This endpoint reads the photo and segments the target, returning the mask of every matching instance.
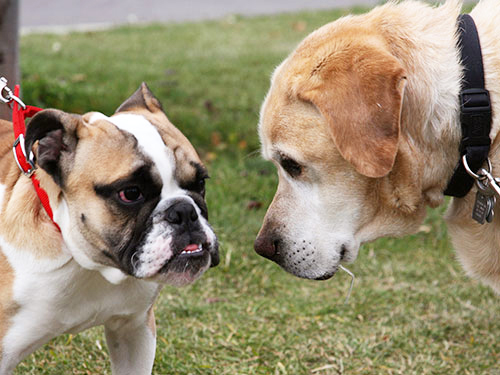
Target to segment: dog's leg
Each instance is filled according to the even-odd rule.
[[[124,317],[116,317],[105,324],[105,329],[106,339],[111,359],[112,371],[113,375],[150,375],[153,367],[156,347],[156,330],[153,310],[152,306],[149,311],[140,316]]]

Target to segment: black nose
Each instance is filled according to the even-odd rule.
[[[169,207],[166,212],[166,220],[170,223],[174,225],[183,226],[187,226],[198,221],[198,215],[193,205],[189,203],[185,202],[178,202]]]

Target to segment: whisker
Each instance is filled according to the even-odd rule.
[[[136,252],[132,255],[131,259],[131,263],[133,271],[136,272],[138,271],[138,265],[140,262],[139,256],[138,252]]]

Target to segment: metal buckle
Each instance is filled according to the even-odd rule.
[[[28,158],[26,153],[25,146],[25,140],[23,134],[22,135],[21,133],[15,141],[12,148],[15,160],[17,165],[21,171],[25,176],[30,177],[32,176],[36,169],[36,167],[34,163],[34,156],[32,151],[30,151],[30,157]],[[26,163],[30,165],[30,169],[26,171],[25,171],[23,167],[22,167],[17,155],[16,149],[19,144],[20,144],[22,153],[25,157]]]

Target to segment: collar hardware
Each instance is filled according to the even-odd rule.
[[[444,193],[446,195],[461,198],[468,194],[474,184],[474,180],[467,171],[461,160],[467,160],[469,170],[477,172],[483,165],[487,161],[491,142],[489,135],[491,129],[492,115],[492,110],[489,92],[485,87],[484,72],[479,36],[474,21],[469,14],[461,14],[458,19],[458,29],[459,33],[458,46],[461,52],[461,60],[463,68],[462,88],[459,96],[460,112],[460,120],[462,132],[462,138],[459,146],[460,160],[456,166],[453,174]]]
[[[7,86],[7,81],[4,77],[0,77],[0,100],[8,105],[12,107],[12,121],[15,140],[12,148],[16,164],[24,175],[31,179],[33,186],[43,208],[59,232],[62,232],[59,226],[54,220],[53,215],[48,196],[45,190],[40,186],[40,182],[36,176],[36,172],[35,158],[32,150],[29,150],[29,156],[26,152],[25,145],[25,137],[26,132],[25,119],[33,116],[42,110],[41,108],[25,105],[19,97],[20,86],[16,85],[14,89],[14,94]],[[6,93],[5,97],[3,92]]]
[[[25,142],[24,135],[20,134],[16,139],[12,147],[14,158],[18,167],[25,176],[31,178],[34,173],[36,169],[33,152],[30,150],[30,157],[27,156],[25,148]],[[19,149],[23,156],[23,160],[25,165],[24,167],[18,155]],[[30,167],[26,168],[26,165]]]

